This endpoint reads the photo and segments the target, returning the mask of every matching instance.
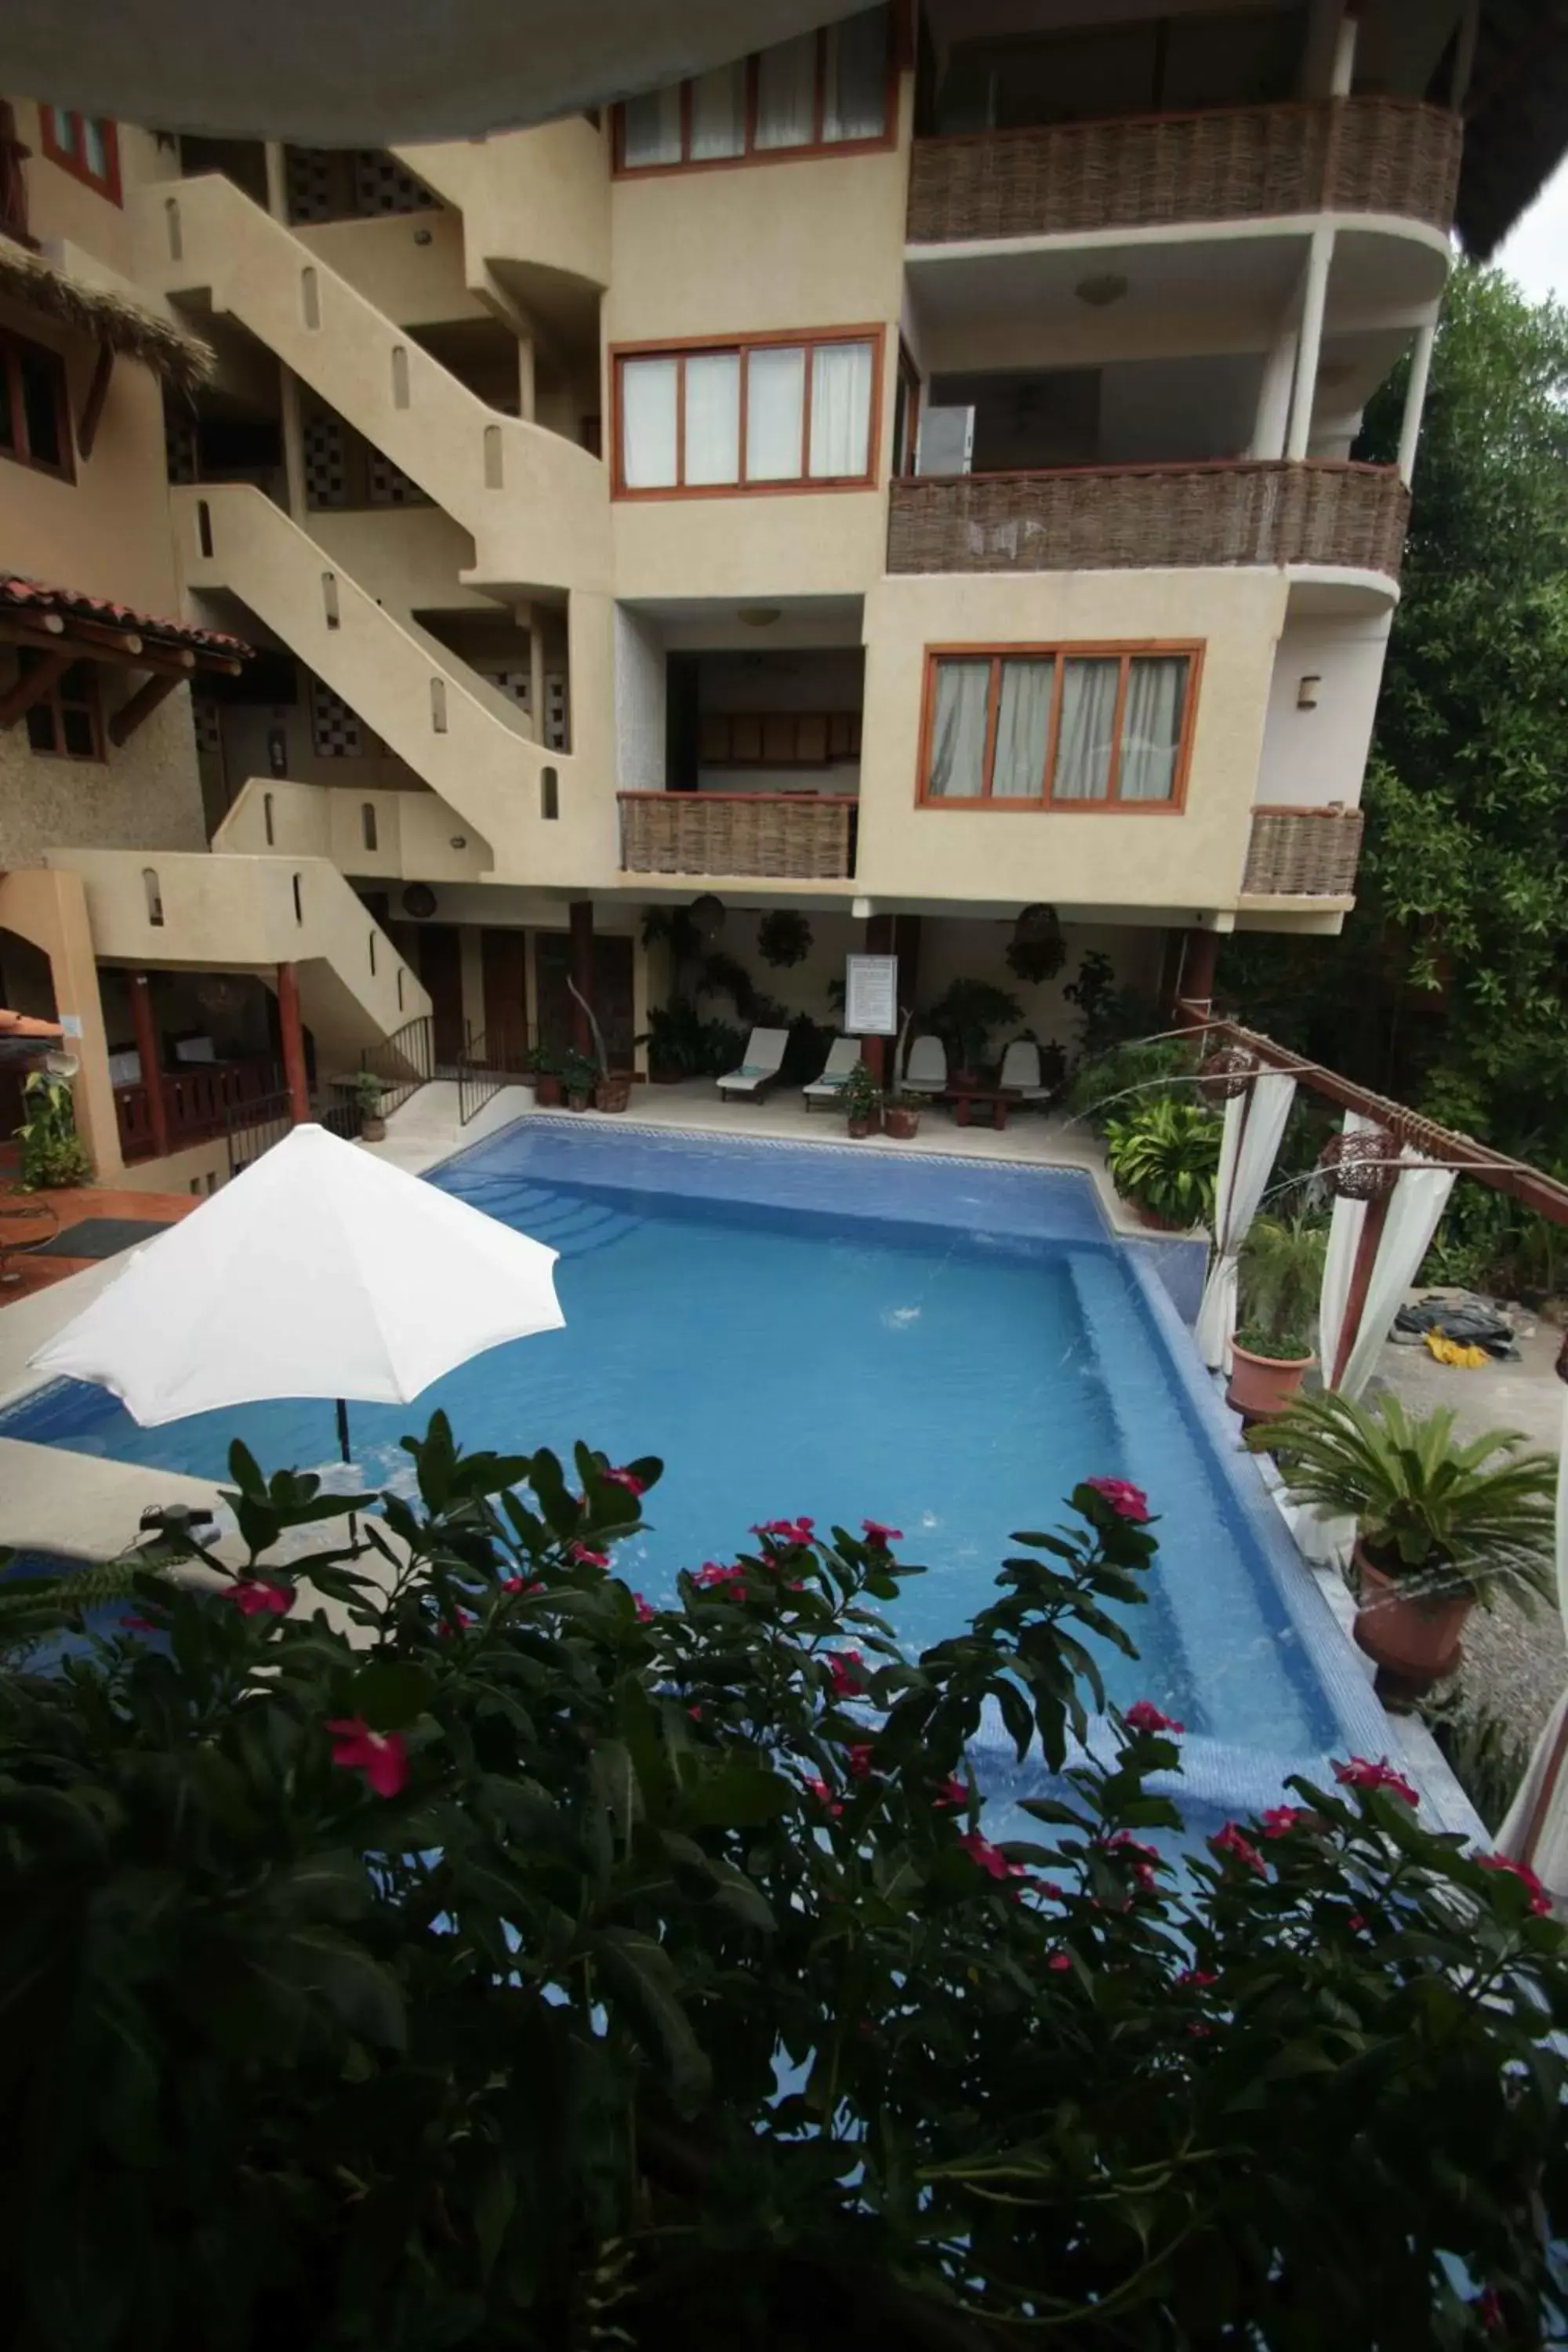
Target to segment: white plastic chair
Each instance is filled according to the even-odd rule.
[[[778,1078],[787,1042],[787,1032],[781,1029],[753,1029],[749,1036],[742,1066],[719,1077],[717,1083],[721,1097],[759,1098]]]
[[[903,1081],[904,1090],[935,1096],[944,1091],[949,1081],[946,1051],[940,1039],[933,1036],[921,1036],[913,1040],[908,1053]]]
[[[831,1106],[841,1095],[851,1072],[861,1056],[861,1040],[853,1037],[840,1036],[835,1039],[823,1070],[816,1080],[803,1087],[803,1098],[808,1111],[817,1105]]]
[[[1044,1103],[1049,1099],[1051,1090],[1043,1084],[1038,1045],[1031,1040],[1020,1039],[1009,1044],[1004,1055],[998,1080],[999,1089],[1017,1095],[1021,1101]]]

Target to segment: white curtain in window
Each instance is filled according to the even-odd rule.
[[[1116,660],[1068,659],[1063,663],[1062,703],[1052,796],[1063,800],[1102,800],[1108,797],[1115,712],[1121,666]]]
[[[938,662],[927,795],[935,798],[978,798],[982,793],[990,672],[990,664],[984,661],[942,661]]]
[[[1245,1093],[1226,1102],[1216,1192],[1215,1249],[1196,1321],[1196,1338],[1210,1370],[1228,1370],[1237,1316],[1238,1253],[1261,1203],[1295,1093],[1296,1080],[1281,1073],[1258,1076]]]
[[[747,354],[747,413],[746,474],[748,481],[796,480],[801,476],[805,354],[802,348],[780,346],[755,348]]]
[[[689,485],[735,483],[738,479],[740,359],[738,353],[693,355],[686,361],[685,409],[685,482]]]
[[[107,178],[109,170],[108,151],[100,119],[85,115],[82,120],[83,136],[83,159],[88,170],[100,179]]]
[[[681,96],[679,84],[669,88],[638,95],[625,101],[623,122],[623,156],[627,167],[650,166],[681,162]]]
[[[1006,660],[1002,663],[992,794],[1000,799],[1037,799],[1043,796],[1045,766],[1056,668],[1054,661]]]
[[[677,362],[670,358],[625,361],[621,374],[622,476],[628,488],[674,486],[677,478]]]
[[[878,7],[827,27],[823,140],[839,142],[876,138],[885,132],[888,70],[888,28],[886,8]]]
[[[859,478],[868,474],[873,353],[870,342],[818,345],[813,355],[813,373],[809,471],[815,478]]]
[[[745,115],[745,67],[737,62],[696,78],[691,84],[691,161],[738,156],[743,152]]]
[[[758,103],[756,142],[758,149],[780,149],[809,144],[814,139],[816,67],[816,33],[809,32],[763,51],[758,58]]]
[[[1188,664],[1185,656],[1137,657],[1131,661],[1126,705],[1122,725],[1119,794],[1122,800],[1142,802],[1169,801],[1173,793]]]

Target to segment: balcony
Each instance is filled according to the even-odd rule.
[[[1312,807],[1258,806],[1253,811],[1251,835],[1241,888],[1243,897],[1319,897],[1346,898],[1353,897],[1363,828],[1363,811],[1336,805]]]
[[[1222,109],[1204,112],[1105,120],[914,141],[906,231],[910,244],[1031,237],[1334,212],[1402,216],[1447,233],[1453,221],[1462,138],[1461,119],[1436,107],[1387,98],[1357,97],[1303,104]]]
[[[858,801],[853,795],[802,797],[785,793],[651,792],[619,793],[622,870],[636,873],[844,880],[853,877]]]
[[[281,1071],[275,1061],[267,1059],[193,1065],[176,1075],[161,1074],[159,1077],[168,1150],[174,1150],[222,1136],[237,1114],[260,1105],[282,1086]],[[127,1165],[156,1156],[160,1149],[148,1087],[142,1083],[114,1087],[115,1108],[121,1156]]]
[[[1369,571],[1397,578],[1410,498],[1394,469],[1340,462],[1222,462],[898,478],[889,483],[889,572],[932,573],[1306,564]]]

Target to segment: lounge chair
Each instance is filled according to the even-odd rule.
[[[912,1041],[908,1052],[902,1086],[906,1092],[936,1096],[945,1091],[948,1082],[947,1055],[941,1040],[933,1036],[921,1036]]]
[[[753,1029],[748,1040],[742,1066],[719,1077],[717,1083],[721,1097],[759,1098],[778,1078],[787,1042],[787,1031],[781,1029]]]
[[[1004,1055],[998,1079],[999,1089],[1014,1093],[1022,1102],[1044,1104],[1049,1101],[1052,1090],[1043,1083],[1038,1045],[1033,1040],[1018,1039],[1008,1045]]]
[[[836,1038],[824,1068],[818,1077],[803,1088],[803,1098],[807,1111],[819,1105],[832,1106],[842,1094],[849,1075],[861,1056],[861,1041],[856,1038],[841,1036]]]

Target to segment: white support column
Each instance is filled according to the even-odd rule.
[[[1419,329],[1412,352],[1402,421],[1397,463],[1400,479],[1407,488],[1411,485],[1436,327],[1436,313]]]
[[[1312,233],[1307,268],[1294,386],[1290,406],[1285,454],[1292,462],[1305,458],[1310,438],[1313,402],[1321,353],[1327,287],[1334,244],[1333,228],[1319,228]]]
[[[1336,30],[1331,77],[1330,94],[1331,98],[1343,98],[1352,94],[1358,22],[1347,5]]]
[[[536,415],[535,341],[531,336],[520,335],[518,344],[519,384],[519,413],[521,419],[532,422]]]
[[[1255,460],[1279,460],[1284,456],[1298,337],[1295,325],[1288,313],[1265,359],[1261,373],[1254,429],[1248,455]]]
[[[273,219],[288,226],[287,182],[284,146],[279,142],[267,142],[264,150],[268,211]]]
[[[299,379],[282,361],[279,361],[279,408],[287,509],[291,520],[304,528],[308,510],[302,416]]]
[[[540,607],[536,602],[530,609],[529,626],[530,696],[530,722],[534,741],[542,745],[545,741],[545,718],[544,653]]]

